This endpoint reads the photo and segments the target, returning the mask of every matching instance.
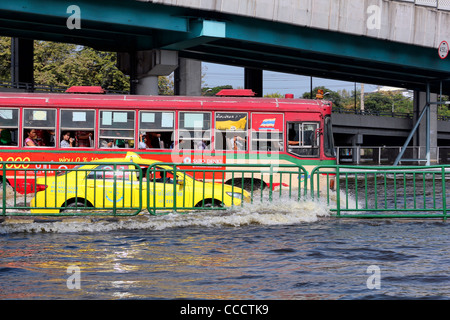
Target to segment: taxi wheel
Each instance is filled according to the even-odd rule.
[[[87,201],[86,205],[84,201],[79,201],[75,202],[75,201],[67,205],[66,209],[71,210],[77,210],[75,209],[80,208],[91,207],[91,204],[88,202]]]
[[[220,200],[214,199],[214,204],[212,199],[205,199],[203,203],[203,201],[198,202],[195,207],[204,207],[208,208],[213,207],[222,207],[224,206],[222,202]]]

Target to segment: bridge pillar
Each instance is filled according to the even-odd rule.
[[[201,80],[202,76],[201,65],[201,61],[193,60],[191,59],[179,58],[178,68],[175,70],[174,83],[174,91],[175,95],[192,96],[201,96]]]
[[[244,83],[245,89],[251,89],[256,93],[255,97],[262,97],[263,95],[263,70],[258,69],[246,68],[244,70]]]
[[[427,154],[426,145],[429,138],[430,165],[436,164],[437,154],[437,104],[430,104],[429,117],[429,121],[425,115],[422,119],[415,136],[413,140],[413,145],[421,147],[419,152],[416,156],[420,159],[427,159]],[[426,92],[414,91],[414,122],[415,124],[419,116],[427,104],[427,96]],[[430,94],[429,102],[437,102],[438,94]]]
[[[20,88],[19,83],[26,83],[31,85],[26,88],[29,92],[34,90],[34,66],[33,62],[34,56],[34,40],[30,39],[14,38],[14,36],[11,40],[11,82],[18,88]]]
[[[356,134],[351,138],[352,144],[352,162],[359,165],[360,161],[361,154],[360,153],[360,148],[363,143],[363,135],[359,133],[357,134]]]
[[[130,76],[130,80],[131,94],[154,95],[158,95],[158,76],[169,76],[178,66],[178,51],[158,50],[147,50],[128,53],[118,53],[118,66],[121,71]]]

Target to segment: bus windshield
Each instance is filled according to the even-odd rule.
[[[324,120],[324,154],[328,157],[335,157],[334,141],[333,136],[331,118],[330,116],[326,116]]]

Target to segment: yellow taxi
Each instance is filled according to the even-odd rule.
[[[234,186],[218,183],[203,182],[193,178],[186,169],[180,170],[170,165],[165,165],[154,160],[143,159],[135,153],[129,151],[125,158],[101,159],[78,166],[71,170],[64,170],[54,176],[43,177],[36,180],[36,188],[41,191],[37,192],[31,202],[31,213],[56,214],[68,210],[78,210],[82,209],[87,212],[97,210],[105,210],[109,209],[129,211],[147,209],[152,213],[158,210],[183,209],[238,206],[245,202],[250,202],[250,195],[247,191]]]

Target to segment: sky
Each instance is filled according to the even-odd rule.
[[[301,97],[304,92],[310,92],[310,76],[295,75],[268,71],[263,71],[263,94],[280,93],[280,94],[293,93],[295,98]],[[235,88],[244,88],[244,68],[203,62],[202,67],[204,76],[203,80],[206,87],[214,87],[224,85],[231,85]],[[313,77],[313,88],[319,86],[324,86],[332,91],[336,91],[345,89],[348,91],[353,91],[355,87],[355,82],[340,81]],[[371,92],[376,90],[378,86],[365,84],[364,89],[365,92]],[[361,84],[357,82],[357,90],[361,90]]]

